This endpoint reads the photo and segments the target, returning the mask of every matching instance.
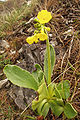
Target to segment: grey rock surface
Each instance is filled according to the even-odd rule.
[[[9,94],[10,96],[14,101],[19,108],[23,110],[25,109],[27,105],[31,103],[32,101],[36,96],[35,92],[32,90],[27,88],[23,88],[13,85],[12,85],[9,91],[10,91]]]
[[[22,68],[27,70],[31,72],[35,69],[34,68],[35,63],[41,63],[41,59],[40,55],[41,57],[40,53],[41,55],[40,48],[37,44],[33,45],[29,45],[25,44],[22,46],[22,50],[20,52],[19,50],[20,56],[22,60],[18,61],[20,60],[18,60],[16,65],[20,66]],[[9,91],[10,91],[9,94],[10,96],[14,101],[19,108],[24,110],[28,104],[30,104],[32,101],[36,96],[36,94],[34,90],[26,88],[22,88],[12,84]]]

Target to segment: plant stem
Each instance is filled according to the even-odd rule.
[[[65,120],[65,115],[63,113],[63,120]]]
[[[48,82],[47,80],[48,86],[51,82],[51,63],[50,52],[50,48],[49,39],[49,37],[46,41],[47,52],[48,62]],[[48,35],[48,34],[47,33],[47,35]]]

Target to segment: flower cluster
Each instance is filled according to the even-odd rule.
[[[48,37],[45,31],[50,31],[50,28],[49,27],[45,27],[45,23],[48,23],[51,19],[52,18],[51,13],[46,10],[42,10],[42,11],[38,13],[37,18],[37,22],[39,23],[35,25],[37,25],[37,32],[34,32],[36,33],[32,36],[27,38],[26,41],[28,44],[33,44],[35,41],[35,43],[39,42],[40,41],[38,40],[43,41],[48,39]],[[40,26],[40,27],[39,28],[39,26]],[[35,31],[36,31],[36,30],[35,29]]]

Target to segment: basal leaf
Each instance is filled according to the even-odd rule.
[[[40,104],[37,109],[38,113],[41,115],[42,115],[41,112],[43,108],[43,106],[47,103],[47,99],[43,99],[40,103]]]
[[[38,71],[43,69],[41,67],[39,64],[35,64],[35,67]]]
[[[49,97],[48,91],[45,81],[39,88],[37,92],[39,93],[39,99],[41,100]]]
[[[47,114],[49,110],[49,106],[50,107],[48,103],[47,104],[47,99],[44,99],[40,101],[39,100],[35,101],[37,100],[32,101],[32,108],[33,110],[37,110],[39,115],[46,117]]]
[[[54,89],[55,93],[55,96],[58,98],[62,98],[60,92],[57,88],[55,84],[55,91]]]
[[[41,112],[44,117],[44,119],[47,115],[48,114],[50,105],[48,103],[44,103],[46,104],[44,105]]]
[[[63,99],[67,99],[70,95],[70,84],[68,80],[64,80],[66,81],[61,81],[57,86],[57,88]]]
[[[32,109],[35,110],[39,107],[42,101],[38,100],[33,100],[32,103]]]
[[[48,90],[49,96],[52,97],[55,95],[54,89],[55,87],[55,83],[51,83],[50,85],[49,83]]]
[[[64,108],[64,113],[68,119],[70,119],[74,118],[77,114],[77,112],[70,103],[66,103],[65,107]]]
[[[36,90],[38,89],[38,84],[33,76],[27,71],[15,65],[8,65],[6,66],[5,66],[4,70],[3,70],[6,75],[8,79],[9,80],[14,84],[20,86],[20,87],[29,88]]]
[[[39,64],[35,64],[35,66],[36,70],[32,72],[32,74],[34,77],[34,79],[35,77],[40,86],[41,81],[43,78],[44,74],[40,65]]]
[[[57,100],[50,100],[49,102],[51,109],[54,115],[55,114],[57,116],[58,116],[62,113],[64,109],[63,106],[59,105],[56,101]]]

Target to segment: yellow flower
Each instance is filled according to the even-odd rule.
[[[43,31],[42,33],[38,33],[37,35],[40,40],[40,41],[44,41],[44,40],[48,39],[47,33],[46,35]]]
[[[51,19],[52,18],[51,13],[46,10],[42,10],[42,11],[38,13],[37,17],[39,20],[39,21],[41,24],[48,23]]]
[[[39,42],[37,34],[35,35],[34,36],[34,41],[35,43]]]
[[[34,42],[37,43],[38,41],[37,35],[33,35],[33,36],[27,38],[26,41],[28,44],[33,44]]]
[[[32,44],[34,41],[33,42],[33,37],[28,37],[26,40],[26,41],[28,44]]]
[[[48,31],[50,31],[50,27],[46,27],[44,28]]]

